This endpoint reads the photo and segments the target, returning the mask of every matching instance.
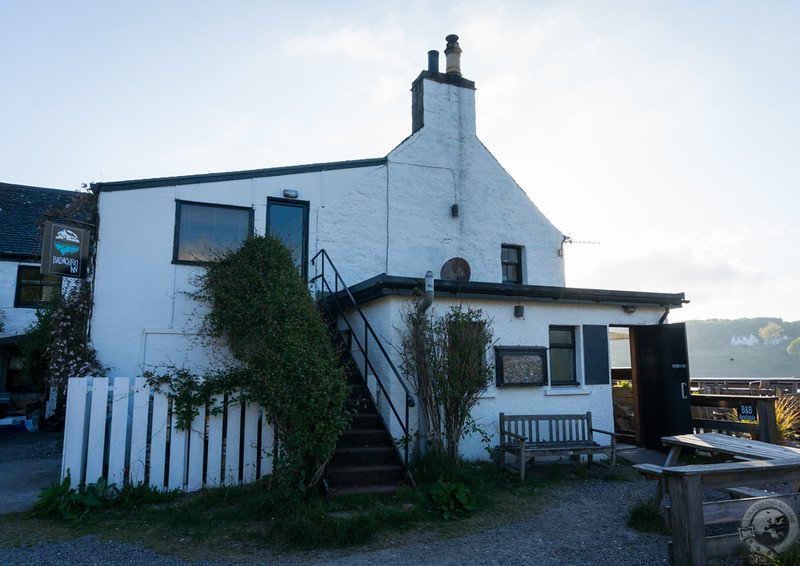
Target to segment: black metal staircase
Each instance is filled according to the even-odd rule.
[[[403,484],[414,484],[408,469],[409,408],[414,406],[414,399],[383,346],[325,251],[321,250],[312,261],[318,273],[310,280],[316,285],[318,303],[331,324],[332,335],[341,348],[351,390],[347,405],[352,426],[339,437],[336,450],[327,468],[326,481],[331,496],[364,493],[391,493]],[[400,386],[404,400],[402,411],[392,403],[391,387]],[[387,425],[387,416],[403,440],[401,455]],[[375,395],[380,395],[381,412],[375,402]],[[389,368],[384,372],[378,371],[379,366]]]

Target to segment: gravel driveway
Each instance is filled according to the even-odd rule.
[[[292,555],[265,552],[242,562],[227,560],[222,556],[211,556],[205,561],[186,561],[170,556],[164,556],[130,544],[87,536],[69,541],[17,547],[3,547],[0,533],[0,564],[48,566],[79,565],[122,566],[148,564],[209,566],[227,564],[269,564],[299,566],[326,565],[371,566],[390,564],[394,566],[412,566],[434,564],[438,566],[498,565],[583,566],[646,566],[667,564],[667,536],[641,533],[630,529],[625,525],[629,508],[637,501],[652,496],[654,484],[640,480],[629,482],[610,482],[597,479],[572,481],[567,487],[554,490],[546,497],[539,499],[529,514],[511,524],[468,535],[438,540],[424,533],[404,533],[390,536],[385,548],[368,550],[355,548],[342,551],[322,551]],[[24,434],[19,437],[0,439],[0,462],[23,455],[34,459],[52,456],[57,436],[39,445],[33,445]],[[13,519],[13,515],[0,516],[0,522]]]

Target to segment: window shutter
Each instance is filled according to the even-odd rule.
[[[588,385],[595,385],[610,384],[609,348],[608,343],[608,330],[606,326],[602,325],[585,325],[583,328],[583,339],[585,382]]]

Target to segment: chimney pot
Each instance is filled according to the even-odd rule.
[[[446,56],[446,73],[461,76],[460,57],[462,50],[459,45],[458,40],[459,39],[458,35],[450,34],[445,38],[448,43],[444,52]]]
[[[439,73],[439,52],[436,50],[429,50],[428,53],[428,71]]]

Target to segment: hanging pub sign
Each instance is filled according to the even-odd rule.
[[[43,248],[41,268],[41,273],[47,275],[57,275],[75,278],[86,278],[89,252],[89,231],[85,229],[50,221],[45,221],[43,240]]]

